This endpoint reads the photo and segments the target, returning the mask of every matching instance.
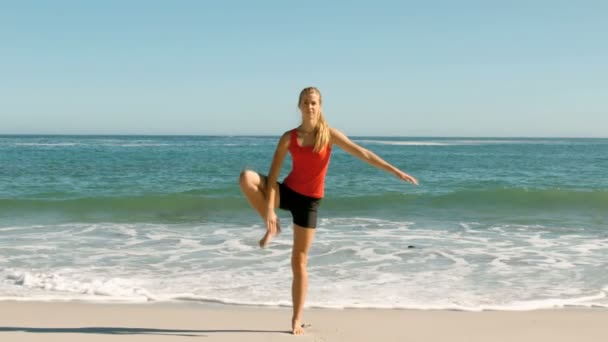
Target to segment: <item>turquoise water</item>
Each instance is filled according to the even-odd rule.
[[[405,183],[335,148],[329,168],[320,222],[309,260],[311,283],[308,305],[324,307],[358,307],[484,309],[519,309],[562,306],[607,306],[608,285],[608,139],[555,139],[351,137],[355,141],[419,179],[419,188]],[[265,228],[239,192],[238,175],[244,167],[267,173],[278,137],[209,136],[199,137],[137,136],[0,136],[0,297],[9,299],[186,300],[269,305],[289,305],[291,231],[287,228],[266,251],[255,247]],[[291,217],[279,210],[283,227],[289,227]],[[290,159],[286,160],[281,177],[289,173]]]

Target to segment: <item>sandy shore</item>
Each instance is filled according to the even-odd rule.
[[[477,312],[386,310],[334,310],[308,309],[305,313],[306,321],[312,325],[303,337],[292,336],[288,331],[291,312],[289,308],[261,308],[255,307],[193,304],[102,304],[80,303],[0,302],[0,342],[23,341],[244,341],[374,341],[451,341],[455,342],[546,341],[555,342],[566,341],[603,342],[608,341],[608,309],[579,309],[545,310],[518,312]]]

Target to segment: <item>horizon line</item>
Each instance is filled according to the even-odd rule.
[[[198,134],[172,134],[156,133],[152,134],[140,133],[56,133],[0,133],[0,137],[19,136],[54,136],[59,137],[63,136],[67,137],[72,136],[97,137],[102,136],[136,136],[159,137],[227,137],[276,137],[281,135],[279,134],[207,134],[202,133]],[[349,134],[349,137],[372,137],[395,138],[469,138],[486,139],[491,138],[524,139],[608,139],[608,136],[603,137],[597,136],[511,136],[494,136],[454,135],[447,135],[443,136],[435,135],[365,135]]]

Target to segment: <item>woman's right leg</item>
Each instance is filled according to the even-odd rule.
[[[266,214],[267,206],[266,186],[267,182],[267,177],[251,170],[245,170],[241,172],[239,181],[241,190],[251,205],[258,213],[263,220]],[[278,208],[280,201],[280,197],[278,184],[275,183],[273,186],[275,190],[275,199],[274,208]],[[271,237],[267,232],[260,241],[260,246],[265,246]],[[280,233],[280,226],[277,224],[277,234]]]

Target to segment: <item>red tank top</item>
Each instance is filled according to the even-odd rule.
[[[331,148],[328,144],[318,153],[313,151],[314,146],[299,146],[297,139],[297,131],[295,129],[291,131],[289,149],[292,159],[292,170],[284,180],[284,184],[294,191],[306,196],[316,198],[322,198],[324,195],[324,185],[325,177],[329,163],[331,154]]]

